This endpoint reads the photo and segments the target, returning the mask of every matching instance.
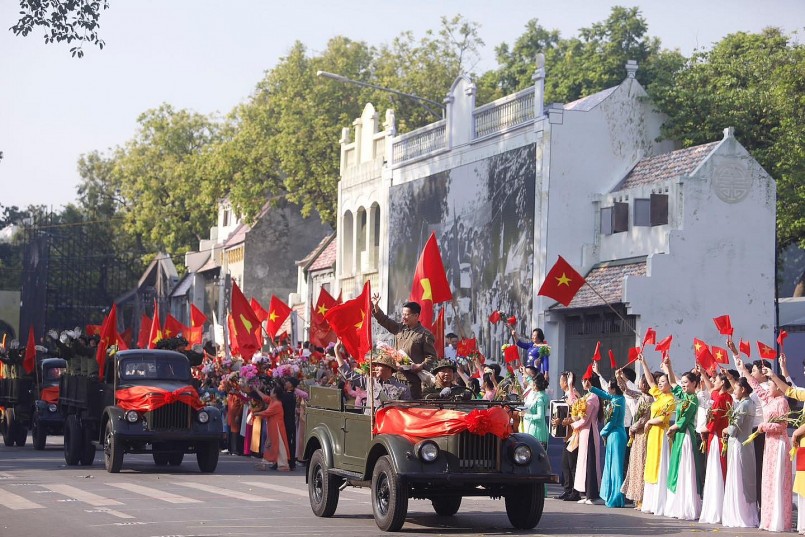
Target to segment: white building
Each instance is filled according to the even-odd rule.
[[[671,355],[679,371],[693,366],[692,337],[723,346],[723,336],[718,336],[711,318],[730,313],[738,338],[773,342],[775,184],[726,128],[723,140],[676,151],[670,141],[658,141],[663,120],[634,76],[637,66],[631,61],[622,84],[568,104],[543,106],[543,66],[537,65],[534,86],[476,109],[474,84],[464,76],[456,80],[447,97],[446,119],[397,137],[391,111],[381,129],[374,108],[369,104],[353,128],[342,131],[336,278],[346,299],[353,295],[367,278],[381,294],[385,308],[394,313],[408,296],[416,261],[429,234],[435,232],[459,311],[446,304],[447,330],[478,338],[488,357],[500,358],[499,346],[510,339],[504,324],[491,325],[487,319],[495,309],[518,318],[517,330],[527,336],[532,327],[541,326],[554,349],[551,369],[583,371],[598,340],[623,364],[627,349],[639,343],[646,328],[654,326],[659,336],[674,335]],[[535,293],[559,254],[573,265],[598,293],[586,285],[567,309]],[[646,354],[655,365],[660,355]]]

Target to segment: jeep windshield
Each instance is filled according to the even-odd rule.
[[[186,360],[179,357],[153,356],[141,356],[122,359],[119,368],[120,380],[138,382],[144,380],[171,380],[190,381],[191,377],[189,364]]]

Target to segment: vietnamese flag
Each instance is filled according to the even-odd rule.
[[[643,347],[650,344],[652,345],[656,344],[656,331],[652,328],[648,328],[645,335],[643,339]]]
[[[777,357],[777,353],[775,349],[766,345],[758,340],[757,344],[759,352],[761,359],[774,359]]]
[[[269,336],[274,339],[278,331],[291,314],[291,308],[280,299],[273,295],[272,295],[269,306],[267,327],[266,330]]]
[[[152,349],[156,347],[156,343],[163,338],[163,334],[159,317],[159,309],[155,298],[154,303],[154,315],[152,321],[151,327],[149,333],[149,339],[148,348]]]
[[[100,336],[102,327],[102,325],[96,325],[88,324],[85,328],[85,332],[87,336],[92,336],[96,335]]]
[[[628,360],[626,366],[627,366],[637,361],[639,357],[639,355],[642,351],[642,347],[633,347],[629,349],[628,356]]]
[[[734,332],[734,329],[731,324],[730,315],[723,315],[713,319],[719,333],[723,335],[732,336]]]
[[[416,301],[421,307],[420,321],[425,328],[432,329],[434,320],[433,313],[433,305],[439,303],[452,300],[453,296],[448,282],[435,234],[432,231],[419,258],[414,274],[409,301]]]
[[[611,368],[614,370],[617,369],[617,364],[614,353],[612,349],[609,349],[608,353],[610,361]]]
[[[511,363],[516,361],[520,359],[520,355],[518,347],[515,345],[509,345],[504,351],[504,358],[506,363]]]
[[[592,364],[589,364],[582,378],[582,379],[587,380],[588,380],[592,379],[593,375],[593,371]]]
[[[493,324],[497,324],[501,319],[501,315],[499,311],[495,310],[489,317],[489,322]]]
[[[253,296],[250,300],[250,305],[258,319],[262,322],[269,318],[269,312],[265,310],[257,300]]]
[[[332,307],[324,315],[326,320],[335,332],[349,354],[359,363],[364,363],[366,354],[372,349],[372,318],[371,285],[367,280],[364,285],[362,293],[353,299]]]
[[[566,306],[568,306],[578,291],[584,284],[586,280],[563,258],[559,256],[557,261],[548,273],[537,294],[543,296],[547,296],[561,303]]]
[[[152,322],[151,318],[145,314],[142,314],[141,317],[138,337],[137,342],[137,348],[144,349],[148,348],[148,344],[150,331]]]
[[[238,346],[232,315],[230,313],[227,317],[228,337],[229,337],[230,353],[234,356],[240,356],[240,350]]]
[[[787,331],[781,329],[779,332],[777,339],[777,343],[778,343],[780,349],[780,353],[784,353],[784,342],[788,335]]]
[[[169,313],[168,313],[164,324],[163,335],[166,339],[178,337],[180,335],[184,335],[187,331],[187,327],[185,326]]]
[[[108,347],[118,342],[119,338],[117,331],[117,315],[116,304],[113,304],[112,308],[103,323],[101,331],[101,338],[97,346],[96,355],[96,359],[99,369],[99,377],[103,378],[105,369],[106,357],[106,352]]]
[[[729,364],[729,358],[726,349],[714,346],[711,346],[711,353],[716,363],[723,364]]]
[[[744,354],[749,358],[751,357],[751,347],[750,342],[741,339],[739,342],[739,352],[743,353]]]
[[[477,351],[477,342],[475,338],[470,339],[464,339],[460,340],[457,344],[457,355],[462,357],[466,357],[473,353]]]
[[[190,309],[191,323],[191,327],[201,327],[205,324],[208,319],[206,315],[197,307],[193,304],[191,304]]]
[[[694,353],[697,361],[705,370],[710,371],[715,365],[715,360],[710,350],[710,347],[703,341],[697,338],[694,338]]]
[[[435,340],[434,344],[436,348],[437,356],[440,358],[444,358],[445,342],[445,309],[443,306],[440,310],[434,325],[434,336]]]
[[[232,327],[240,352],[241,357],[245,360],[251,360],[252,356],[261,348],[261,343],[255,333],[255,329],[260,327],[260,322],[237,284],[233,282],[231,299]]]
[[[663,353],[664,354],[669,351],[673,336],[670,335],[665,338],[655,345],[655,350]]]
[[[601,360],[601,355],[600,351],[601,343],[599,340],[596,344],[592,360],[597,362]]]
[[[312,344],[321,347],[326,347],[329,343],[333,343],[338,339],[325,318],[325,314],[333,307],[340,303],[323,287],[321,287],[315,307],[311,313],[310,318],[310,324],[309,339]]]
[[[31,325],[29,329],[28,339],[25,348],[24,359],[22,364],[26,372],[30,374],[34,371],[36,364],[36,345],[33,326]]]

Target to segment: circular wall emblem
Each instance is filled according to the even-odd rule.
[[[752,179],[745,168],[735,163],[719,163],[712,182],[712,186],[718,198],[727,203],[735,204],[741,201],[747,197],[750,191],[752,184]]]

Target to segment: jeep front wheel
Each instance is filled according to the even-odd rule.
[[[408,505],[408,492],[397,475],[389,456],[385,455],[379,458],[374,468],[371,484],[371,498],[374,516],[377,526],[384,531],[399,531],[406,520]]]
[[[75,466],[79,463],[81,451],[81,429],[77,417],[73,414],[67,416],[64,429],[64,453],[65,461],[68,466]]]
[[[219,453],[218,440],[204,444],[198,445],[196,449],[197,461],[200,471],[206,473],[214,472],[217,466],[219,457]],[[182,459],[176,456],[180,454],[172,454],[169,457],[169,463],[172,465],[176,465],[180,464]],[[183,457],[183,453],[179,455]]]
[[[543,512],[545,495],[545,485],[539,483],[515,487],[511,487],[506,493],[504,497],[506,510],[509,520],[513,527],[517,529],[532,529],[537,525]]]
[[[122,467],[124,452],[123,446],[120,440],[114,432],[111,422],[107,422],[104,437],[104,461],[107,472],[112,473],[119,473]]]
[[[39,419],[38,414],[35,414],[32,421],[32,426],[31,431],[33,446],[35,450],[44,450],[46,445],[47,433],[44,428],[41,424]]]
[[[308,467],[308,488],[310,505],[315,516],[322,517],[330,517],[335,513],[338,503],[342,479],[329,473],[324,453],[321,449],[317,449],[312,455]]]
[[[431,501],[433,507],[436,514],[440,516],[451,516],[458,512],[462,501],[462,496],[457,495],[455,496],[448,496],[432,498]]]

